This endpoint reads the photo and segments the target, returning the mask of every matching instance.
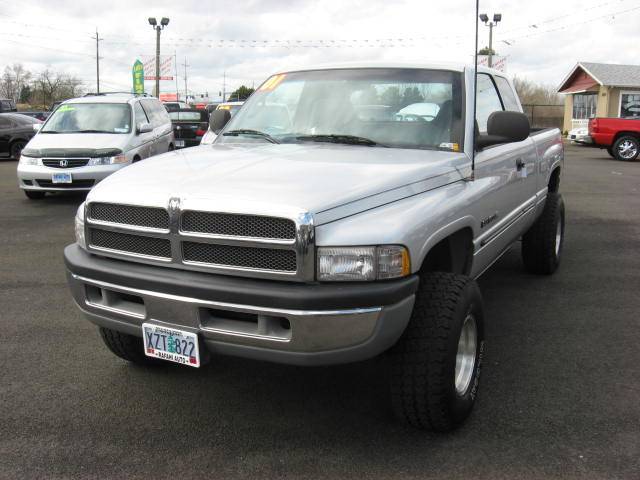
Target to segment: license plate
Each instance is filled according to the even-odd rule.
[[[200,361],[197,335],[193,333],[185,331],[149,323],[144,323],[142,326],[145,352],[147,356],[194,367],[200,367]]]
[[[70,173],[56,173],[52,174],[52,183],[72,183],[72,177]]]
[[[176,140],[175,143],[176,147],[181,148],[185,147],[185,143],[184,140]]]

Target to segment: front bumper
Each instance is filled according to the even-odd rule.
[[[353,362],[373,357],[388,349],[398,340],[409,320],[418,283],[416,275],[395,281],[354,284],[304,284],[239,278],[129,263],[88,254],[74,243],[65,249],[65,260],[68,280],[75,300],[88,319],[97,325],[142,337],[141,325],[145,322],[164,324],[198,334],[207,350],[214,354],[224,354],[297,365],[324,365]]]
[[[571,142],[590,145],[594,143],[592,138],[588,134],[586,135],[582,134],[578,135],[572,134],[568,136]]]
[[[87,191],[108,176],[129,164],[104,165],[96,166],[87,166],[75,168],[56,168],[39,165],[28,165],[18,164],[17,173],[20,188],[26,190],[51,191]],[[68,184],[52,184],[51,181],[53,173],[70,173],[72,177],[72,183]]]

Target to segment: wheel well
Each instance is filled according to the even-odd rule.
[[[551,192],[557,192],[559,191],[560,181],[560,175],[561,169],[562,168],[558,167],[553,170],[553,171],[550,176],[548,186],[548,191]]]
[[[174,144],[172,143],[170,143],[168,149],[169,151],[173,151],[175,148]]]
[[[141,158],[137,153],[133,158],[133,162],[136,162],[141,160]]]
[[[420,273],[437,271],[464,274],[468,274],[471,269],[473,254],[473,235],[470,228],[463,228],[440,241],[430,249],[421,266]]]
[[[635,138],[640,141],[640,134],[639,132],[631,131],[621,131],[616,134],[613,140],[612,145],[621,137],[624,136],[631,136]]]

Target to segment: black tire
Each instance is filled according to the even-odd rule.
[[[550,275],[555,272],[560,263],[565,231],[565,211],[564,204],[561,194],[554,192],[548,192],[543,213],[523,236],[522,241],[522,256],[525,267],[530,273]]]
[[[161,362],[146,356],[144,352],[144,346],[142,338],[126,334],[106,328],[100,327],[99,330],[103,341],[110,351],[119,357],[130,362],[142,365],[157,365]]]
[[[402,337],[392,351],[391,393],[394,412],[398,418],[417,428],[442,432],[456,428],[470,415],[476,399],[484,346],[484,332],[482,298],[476,282],[467,276],[437,272],[425,275],[421,282],[410,321]],[[468,355],[474,362],[469,364],[467,379],[459,390],[456,386],[456,362],[458,347],[463,326],[471,316],[475,322],[475,355]]]
[[[41,191],[31,190],[23,190],[26,197],[31,200],[39,200],[44,198],[45,196],[45,192]]]
[[[26,144],[26,142],[21,141],[17,141],[12,144],[11,143],[10,152],[10,156],[15,160],[19,160],[20,156],[20,154],[22,150]]]
[[[640,151],[640,143],[639,138],[631,135],[623,135],[615,141],[612,147],[612,153],[617,160],[624,161],[632,161],[636,160]]]
[[[615,159],[616,157],[612,149],[612,147],[608,147],[606,150],[609,155],[613,158]]]

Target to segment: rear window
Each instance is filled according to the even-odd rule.
[[[169,113],[169,115],[172,120],[181,121],[206,121],[204,112],[182,111],[174,111]]]

